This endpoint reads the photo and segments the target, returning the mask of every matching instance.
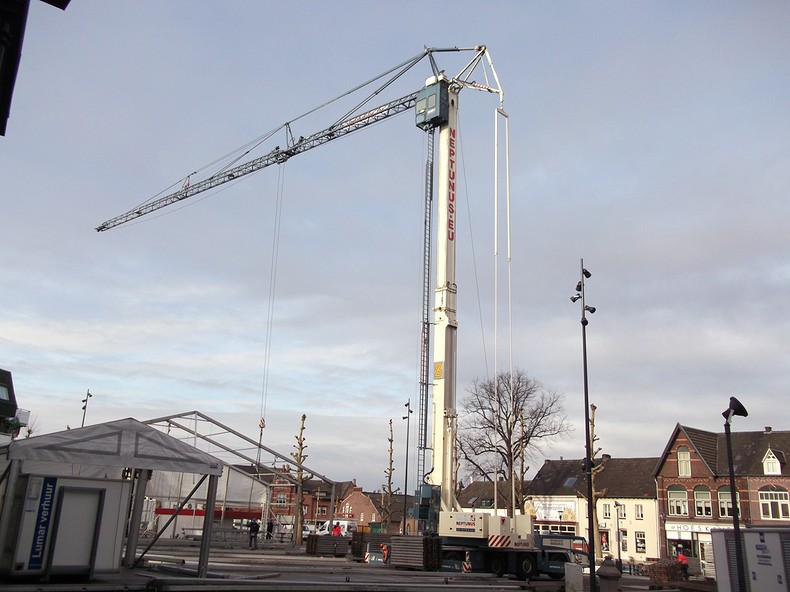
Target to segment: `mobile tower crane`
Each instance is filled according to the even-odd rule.
[[[95,230],[103,232],[275,164],[282,164],[294,156],[414,108],[416,126],[429,133],[428,164],[426,168],[426,232],[424,283],[429,280],[430,238],[433,180],[433,138],[435,130],[439,129],[439,156],[438,160],[435,285],[433,312],[433,362],[429,365],[429,298],[424,298],[421,363],[418,473],[425,481],[420,497],[430,501],[428,528],[443,540],[445,557],[462,558],[469,567],[498,574],[513,573],[523,578],[542,572],[558,578],[564,574],[564,562],[570,559],[572,545],[561,537],[544,540],[533,534],[531,516],[518,515],[511,519],[482,513],[462,512],[455,494],[454,468],[456,461],[455,446],[457,426],[456,399],[457,321],[456,248],[458,137],[457,113],[460,89],[471,88],[497,94],[501,100],[496,113],[507,119],[503,106],[503,93],[486,46],[470,48],[427,48],[420,54],[391,70],[397,78],[427,56],[434,72],[422,89],[359,114],[351,114],[323,130],[308,136],[293,137],[290,122],[280,126],[286,133],[285,148],[277,147],[259,158],[223,170],[197,182],[187,177],[180,189],[141,205],[100,224]],[[448,78],[435,64],[434,53],[471,51],[475,54],[455,78]],[[432,422],[432,469],[424,471],[424,457],[426,448],[428,394],[431,384],[433,405]],[[479,65],[486,76],[483,84],[470,79]]]
[[[429,363],[429,299],[425,288],[423,319],[420,393],[419,446],[418,475],[425,476],[424,459],[427,442],[428,389],[433,383],[433,467],[427,474],[427,481],[441,491],[441,509],[458,507],[454,494],[452,468],[455,460],[454,449],[456,423],[455,402],[456,376],[456,301],[457,289],[455,280],[456,208],[457,121],[458,95],[461,88],[467,87],[499,94],[501,108],[503,95],[489,54],[485,45],[472,48],[427,48],[421,53],[391,70],[395,75],[370,96],[375,96],[385,87],[424,58],[429,58],[433,74],[423,89],[359,114],[351,114],[323,130],[308,136],[294,137],[289,122],[279,127],[286,132],[285,148],[277,147],[261,157],[221,171],[195,183],[187,176],[180,189],[140,205],[97,226],[99,232],[110,230],[146,215],[275,164],[283,164],[292,157],[411,109],[416,108],[415,122],[418,127],[429,133],[429,141],[426,192],[426,231],[424,284],[426,288],[430,277],[430,218],[432,206],[433,150],[433,133],[439,128],[439,168],[437,209],[439,233],[436,238],[436,284],[433,326],[435,338],[432,374]],[[453,79],[447,78],[435,63],[434,54],[443,52],[473,52],[473,57]],[[484,83],[474,82],[471,78],[482,63]]]

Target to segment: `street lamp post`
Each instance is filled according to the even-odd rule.
[[[622,548],[621,539],[620,522],[619,524],[620,516],[620,512],[619,508],[624,506],[615,500],[614,504],[616,511],[616,528],[617,534],[616,538],[617,550],[617,566],[618,570],[622,573],[622,569],[621,550]]]
[[[740,529],[740,509],[735,482],[735,475],[731,439],[731,431],[730,426],[732,417],[735,415],[746,417],[748,413],[744,406],[734,397],[730,397],[729,407],[721,414],[725,419],[724,427],[727,450],[729,475],[731,498],[735,549],[738,584],[737,592],[747,592]]]
[[[408,480],[409,448],[410,416],[413,412],[410,406],[410,398],[405,405],[407,410],[406,415],[402,417],[407,421],[406,447],[405,458],[405,465],[404,486],[403,493],[404,497],[403,506],[403,517],[402,534],[407,535],[407,518],[408,496]]]
[[[570,298],[572,302],[581,301],[582,352],[583,356],[583,382],[585,417],[585,449],[586,455],[584,467],[587,483],[587,503],[588,525],[588,557],[590,573],[590,592],[596,592],[597,588],[595,574],[596,563],[595,558],[595,531],[592,474],[592,445],[590,433],[590,413],[588,383],[587,349],[586,328],[588,323],[586,313],[594,314],[596,309],[585,304],[585,279],[590,279],[591,273],[584,266],[583,259],[581,259],[580,270],[581,268],[580,279],[576,287],[576,293]]]

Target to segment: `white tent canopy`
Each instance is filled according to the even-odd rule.
[[[14,490],[12,484],[18,475],[24,473],[54,475],[104,476],[108,478],[118,478],[123,468],[135,469],[134,481],[136,485],[130,523],[140,525],[146,486],[153,471],[168,471],[199,474],[209,481],[205,495],[206,501],[198,573],[201,578],[207,577],[209,549],[218,482],[223,470],[223,461],[131,417],[120,420],[13,441],[0,449],[0,471],[6,480],[6,493],[0,514],[0,541],[4,541],[8,528],[10,509],[7,493]],[[129,528],[124,565],[129,568],[135,566],[139,528]]]
[[[222,461],[150,426],[131,418],[120,420],[13,441],[5,447],[7,460],[17,460],[56,463],[63,471],[63,465],[91,465],[101,467],[116,467],[138,469],[162,470],[210,475],[222,475]]]
[[[256,479],[249,474],[230,465],[226,465],[226,469],[218,486],[217,497],[217,502],[227,506],[261,508],[268,500],[268,488],[266,483]],[[157,471],[152,477],[146,490],[146,496],[160,500],[166,503],[166,507],[172,507],[173,502],[182,500],[193,488],[197,482],[195,477],[190,478],[180,473],[165,471]],[[207,486],[204,482],[192,495],[192,499],[198,502],[205,501]]]

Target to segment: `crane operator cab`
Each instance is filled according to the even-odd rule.
[[[449,118],[449,80],[442,75],[438,77],[431,77],[426,80],[426,86],[416,95],[415,120],[416,126],[424,130],[435,128],[447,122]]]

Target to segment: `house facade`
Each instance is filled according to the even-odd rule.
[[[680,548],[705,563],[713,560],[711,530],[716,529],[733,529],[733,511],[725,434],[710,432],[677,424],[660,459],[655,472],[659,510],[662,558],[675,556]],[[738,511],[740,518],[739,525],[744,528],[757,527],[790,526],[790,469],[787,463],[787,456],[790,452],[790,432],[773,430],[767,426],[763,432],[732,432],[731,437]]]
[[[366,532],[386,532],[392,534],[398,534],[402,532],[403,524],[404,498],[402,494],[392,494],[389,499],[380,492],[365,493],[361,487],[353,487],[340,503],[336,518],[355,520],[359,531]],[[417,520],[408,512],[413,509],[414,501],[413,496],[407,496],[405,501],[407,514],[406,527],[406,534],[412,534],[416,533]]]
[[[596,503],[597,534],[588,532],[587,477],[583,471],[583,459],[567,460],[546,460],[530,484],[525,511],[533,516],[536,532],[569,534],[582,536],[589,541],[596,539],[596,557],[611,555],[625,563],[642,563],[657,559],[659,551],[658,516],[655,482],[652,474],[659,458],[615,458],[605,455],[596,464],[604,468],[596,475],[595,486],[599,496]]]
[[[294,480],[295,475],[290,472],[288,467],[283,466],[271,484],[271,498],[269,506],[268,518],[272,519],[277,527],[289,527],[295,523],[295,518],[299,505],[297,492],[298,488]],[[318,479],[311,479],[302,481],[301,509],[303,522],[310,525],[320,525],[330,517],[332,498],[332,485]],[[335,489],[335,516],[339,518],[342,507],[341,502],[356,485],[354,481],[336,482]]]

